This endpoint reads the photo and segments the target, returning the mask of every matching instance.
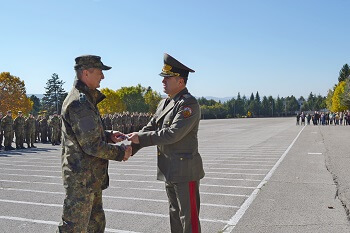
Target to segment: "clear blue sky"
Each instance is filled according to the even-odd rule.
[[[253,92],[259,91],[260,95],[307,97],[310,92],[323,95],[336,83],[339,71],[345,63],[349,63],[350,23],[350,1],[340,0],[263,0],[211,0],[179,0],[175,1],[141,0],[9,0],[1,2],[0,25],[0,72],[6,71],[24,80],[29,94],[44,94],[46,82],[54,72],[65,82],[64,89],[70,91],[74,78],[74,58],[83,54],[93,54],[100,55],[104,63],[113,67],[110,71],[106,71],[101,87],[117,88],[140,84],[145,87],[150,86],[155,90],[162,93],[161,78],[159,74],[163,64],[163,53],[167,52],[197,72],[189,76],[188,88],[193,95],[222,97],[235,96],[239,92],[248,96]]]

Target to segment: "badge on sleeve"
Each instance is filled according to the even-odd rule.
[[[184,118],[187,118],[191,116],[192,114],[192,109],[190,107],[186,106],[185,108],[184,106],[183,114]]]

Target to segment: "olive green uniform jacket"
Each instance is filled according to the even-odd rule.
[[[64,185],[66,189],[80,190],[90,192],[96,192],[109,186],[108,167],[108,160],[122,161],[125,153],[123,148],[115,145],[109,144],[110,140],[111,132],[104,130],[100,114],[96,105],[106,97],[97,90],[91,90],[82,82],[76,79],[74,86],[63,103],[62,110],[62,168]]]
[[[157,145],[158,165],[157,180],[173,182],[185,182],[198,180],[204,177],[204,173],[202,159],[198,151],[198,140],[197,136],[199,123],[201,115],[199,104],[195,98],[189,94],[187,88],[181,91],[165,106],[166,99],[163,99],[159,104],[155,114],[147,125],[143,129],[139,131],[139,145],[133,145],[133,154],[140,148],[155,145]]]

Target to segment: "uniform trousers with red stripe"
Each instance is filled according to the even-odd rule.
[[[200,202],[199,187],[199,181],[192,181],[188,182],[181,182],[177,183],[171,182],[166,182],[165,185],[169,203],[169,211],[170,219],[171,233],[200,233],[201,229],[199,219]]]

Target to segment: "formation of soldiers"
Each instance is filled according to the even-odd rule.
[[[112,130],[122,132],[125,134],[133,132],[138,131],[144,127],[150,120],[152,116],[150,113],[139,113],[135,112],[131,113],[127,112],[122,112],[124,113],[120,113],[108,114],[104,115],[102,119],[105,130]]]
[[[10,109],[4,117],[0,111],[0,150],[4,147],[5,151],[17,149],[27,149],[24,146],[25,142],[27,144],[27,148],[36,148],[35,143],[39,142],[46,143],[50,142],[54,145],[59,145],[61,136],[61,121],[60,117],[55,112],[53,116],[45,117],[47,116],[41,116],[35,117],[31,114],[26,118],[21,111],[18,111],[18,115],[14,120],[11,113]],[[15,143],[15,147],[12,147],[12,143]],[[4,142],[4,145],[1,144]]]
[[[8,150],[32,148],[37,148],[34,144],[39,142],[44,143],[50,143],[53,145],[59,145],[61,142],[61,117],[55,113],[51,116],[40,115],[35,117],[31,114],[27,117],[23,116],[22,112],[18,110],[18,115],[14,120],[10,109],[4,117],[0,111],[0,149]],[[122,113],[107,114],[101,119],[106,130],[113,130],[125,133],[129,133],[140,130],[149,122],[152,117],[150,113],[141,113],[133,112],[135,113],[124,112]],[[16,143],[14,148],[11,143]],[[23,146],[27,143],[27,147]]]
[[[341,112],[320,112],[316,111],[312,114],[308,113],[306,114],[305,115],[303,111],[300,115],[299,112],[296,117],[297,122],[296,123],[297,125],[302,124],[300,125],[305,125],[305,121],[308,125],[310,125],[312,121],[313,125],[350,125],[350,112],[348,109],[347,111]]]

